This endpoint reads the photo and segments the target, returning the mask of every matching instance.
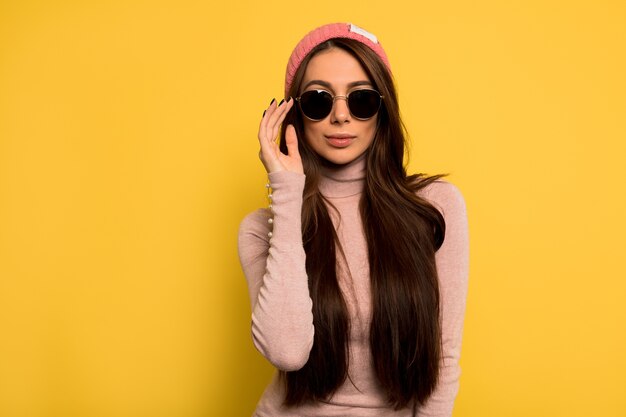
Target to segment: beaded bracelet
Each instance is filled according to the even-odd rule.
[[[266,184],[267,194],[269,205],[268,207],[273,214],[272,207],[273,209],[272,200],[273,195],[272,192],[271,183],[268,181]],[[268,223],[273,226],[273,217],[270,216],[270,218],[268,218]],[[273,234],[271,230],[269,233],[268,231],[268,238],[272,238]]]

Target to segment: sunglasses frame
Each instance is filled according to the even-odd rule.
[[[384,98],[377,90],[369,88],[363,88],[354,90],[345,95],[332,95],[329,91],[322,89],[318,89],[308,90],[304,92],[299,96],[295,98],[299,105],[300,110],[304,116],[308,119],[312,121],[319,121],[323,120],[331,114],[336,99],[341,98],[346,100],[346,104],[351,116],[356,119],[363,121],[368,120],[375,116],[379,111],[382,105]],[[371,116],[366,118],[362,118],[355,116],[352,112],[350,108],[348,99],[351,93],[361,91],[371,91],[377,94],[380,98],[379,104],[377,109],[375,113]],[[327,93],[332,99],[332,103],[329,112],[323,118],[319,119],[315,119],[308,116],[306,114],[302,108],[301,99],[302,95],[312,91]]]

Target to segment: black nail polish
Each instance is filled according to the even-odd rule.
[[[291,101],[292,97],[290,95],[287,100],[287,104],[288,103]]]
[[[271,106],[275,101],[275,98],[273,98],[270,103]]]
[[[265,116],[266,112],[266,110],[264,110],[263,114],[263,118]]]
[[[283,104],[284,100],[283,98],[278,105],[279,106]]]

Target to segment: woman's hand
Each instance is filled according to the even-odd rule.
[[[294,103],[294,101],[291,97],[286,101],[282,101],[277,105],[274,99],[264,113],[260,124],[258,136],[260,147],[259,157],[268,173],[283,171],[287,171],[299,173],[303,173],[303,167],[298,150],[298,145],[297,136],[293,125],[288,125],[286,129],[285,135],[288,154],[286,155],[281,152],[276,139],[280,126]]]

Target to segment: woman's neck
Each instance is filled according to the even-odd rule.
[[[366,160],[366,153],[364,153],[354,160],[344,165],[337,165],[326,162],[321,165],[321,174],[319,186],[319,190],[325,197],[336,198],[352,196],[361,193],[364,187]]]

